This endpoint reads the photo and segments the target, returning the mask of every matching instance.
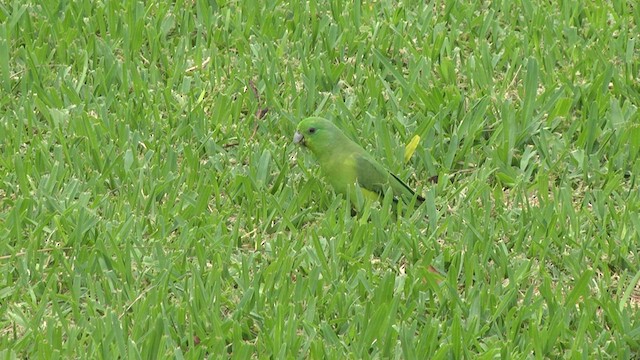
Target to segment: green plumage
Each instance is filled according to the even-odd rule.
[[[385,193],[386,189],[391,188],[396,199],[401,199],[407,204],[414,196],[418,205],[425,199],[415,193],[411,188],[379,163],[361,147],[346,136],[331,122],[325,119],[317,117],[311,117],[303,120],[299,123],[294,138],[294,142],[299,143],[309,149],[317,159],[327,180],[337,192],[347,195],[354,193],[355,185],[359,185],[364,195],[368,198],[375,200]]]

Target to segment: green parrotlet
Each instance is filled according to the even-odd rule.
[[[425,200],[422,196],[418,195],[406,184],[399,178],[384,167],[360,146],[346,136],[341,130],[328,120],[318,117],[309,117],[299,122],[294,138],[294,142],[308,148],[318,160],[322,171],[328,182],[332,185],[336,192],[341,193],[348,197],[355,193],[355,185],[359,186],[364,197],[373,200],[379,200],[389,188],[393,191],[394,201],[401,200],[407,204],[415,197],[417,206]]]

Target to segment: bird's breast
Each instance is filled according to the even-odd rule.
[[[348,187],[356,183],[357,179],[356,170],[356,164],[354,159],[350,156],[332,156],[324,161],[322,165],[323,172],[329,183],[333,186],[335,191],[341,193],[347,193]]]

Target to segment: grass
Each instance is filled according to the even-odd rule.
[[[240,1],[115,2],[78,1],[14,1],[0,4],[0,352],[2,358],[408,358],[594,358],[631,359],[640,354],[640,199],[638,188],[640,169],[640,45],[638,39],[640,8],[634,1],[559,2],[387,1],[345,3],[333,0],[303,3]],[[391,217],[388,201],[351,217],[349,205],[323,182],[313,157],[290,141],[298,120],[316,114],[331,119],[429,200],[407,216]],[[423,139],[408,164],[403,164],[404,147],[417,134]]]

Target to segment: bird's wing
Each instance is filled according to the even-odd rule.
[[[396,197],[405,197],[405,201],[415,196],[415,192],[405,183],[399,178],[374,160],[368,156],[358,155],[355,162],[356,166],[356,170],[357,180],[360,186],[373,192],[383,195],[390,185]],[[417,197],[418,202],[424,201],[423,197],[419,195]]]

